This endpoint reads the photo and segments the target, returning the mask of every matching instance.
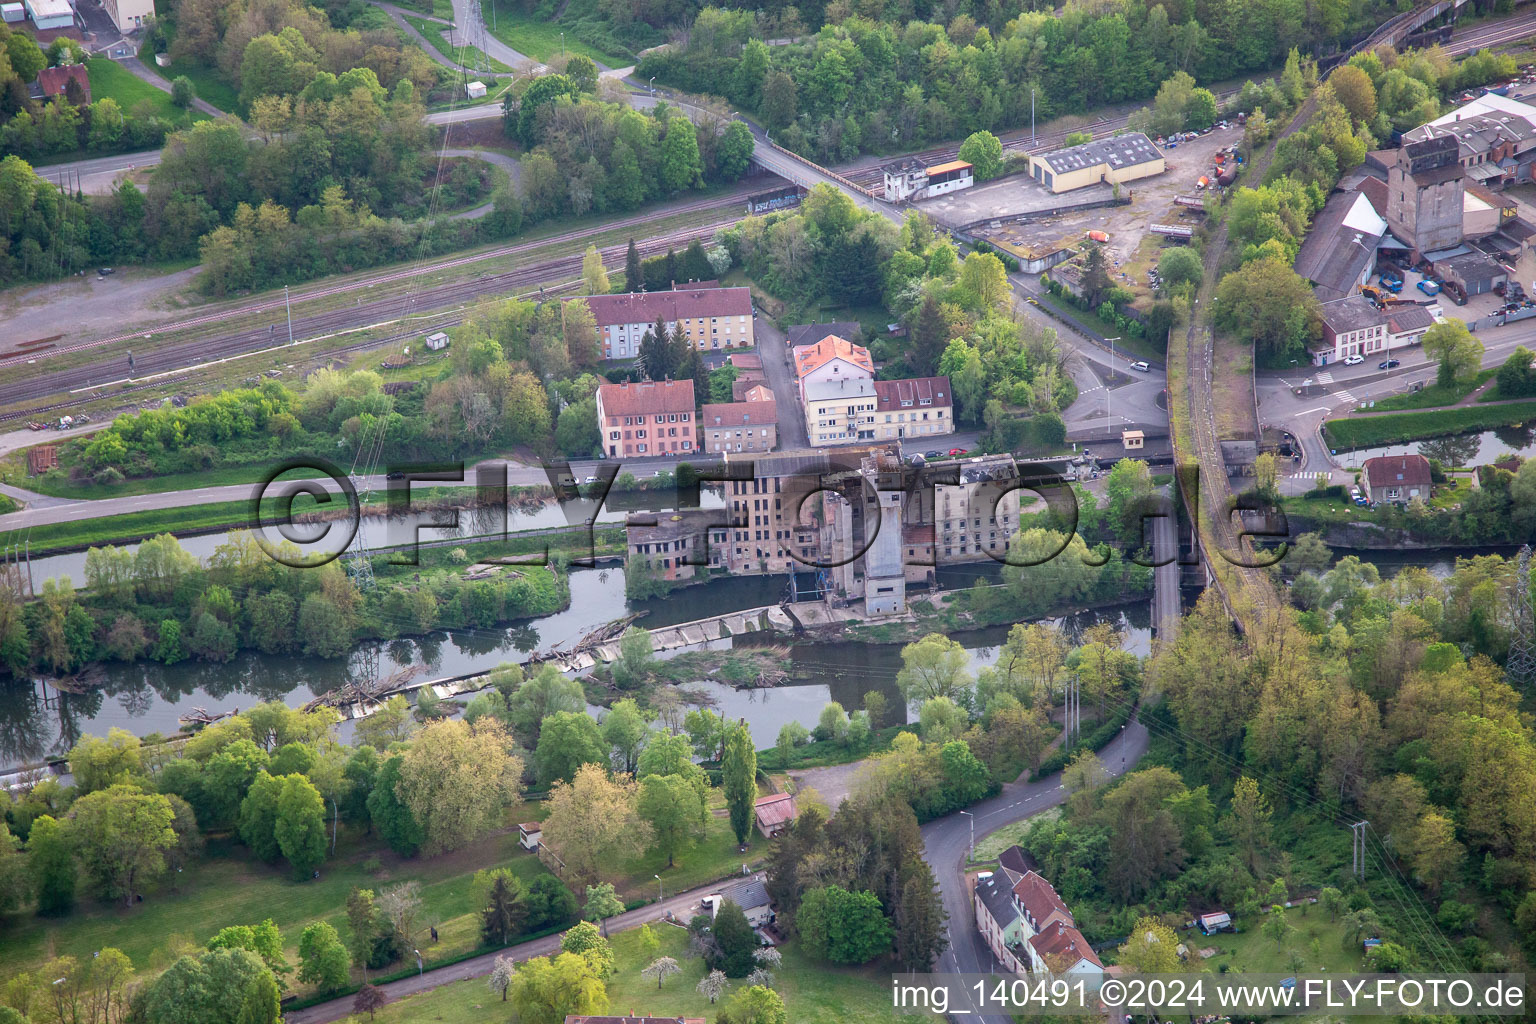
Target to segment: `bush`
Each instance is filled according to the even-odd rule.
[[[1098,750],[1107,744],[1129,720],[1133,709],[1129,706],[1125,706],[1085,735],[1083,739],[1069,747],[1059,747],[1043,760],[1032,778],[1039,779],[1062,770],[1077,750],[1084,749]]]

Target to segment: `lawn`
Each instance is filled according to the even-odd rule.
[[[1526,422],[1536,417],[1536,399],[1495,407],[1477,406],[1421,412],[1394,413],[1329,420],[1324,423],[1325,436],[1330,447],[1337,450],[1386,445],[1489,429]]]
[[[884,965],[861,968],[839,968],[808,958],[792,943],[780,948],[785,962],[775,974],[775,987],[784,1000],[790,1021],[835,1021],[845,1024],[884,1024],[895,1016],[889,1007],[890,973]],[[616,968],[606,987],[610,1012],[671,1017],[713,1017],[720,1011],[696,990],[706,971],[702,960],[687,957],[688,937],[682,928],[664,923],[650,926],[661,943],[656,955],[674,957],[683,969],[660,986],[638,973],[648,963],[641,948],[638,928],[611,935]],[[386,1006],[377,1014],[377,1024],[409,1024],[428,1020],[442,1024],[481,1024],[488,1019],[506,1019],[510,1008],[498,1009],[499,998],[487,986],[484,977],[449,984]],[[725,999],[745,985],[743,981],[732,981]]]
[[[1096,311],[1080,310],[1048,292],[1044,292],[1038,297],[1042,308],[1049,314],[1061,319],[1076,320],[1103,338],[1117,338],[1113,345],[1117,355],[1128,363],[1134,359],[1164,362],[1167,357],[1166,352],[1144,339],[1131,338],[1122,334],[1117,324],[1100,318]]]
[[[1394,395],[1376,402],[1375,410],[1408,410],[1427,409],[1453,405],[1461,400],[1494,375],[1496,370],[1488,369],[1482,371],[1474,378],[1457,382],[1449,386],[1443,386],[1437,383],[1428,385],[1420,391]]]
[[[212,855],[188,865],[174,892],[167,881],[145,895],[145,901],[128,911],[114,905],[86,903],[64,919],[15,918],[6,925],[6,974],[34,968],[53,955],[72,955],[87,960],[92,952],[111,945],[124,951],[140,971],[164,969],[179,949],[204,944],[218,929],[231,924],[254,924],[270,917],[281,929],[292,959],[304,925],[323,919],[346,935],[345,901],[353,886],[376,889],[411,879],[421,882],[423,903],[420,928],[436,923],[441,941],[427,952],[428,964],[461,955],[480,945],[472,893],[473,872],[493,866],[506,866],[527,881],[547,872],[538,858],[520,849],[515,827],[436,858],[404,859],[349,829],[343,831],[336,858],[322,866],[318,880],[295,883],[283,867],[271,867],[251,859],[246,848],[222,840],[209,843]]]
[[[189,120],[206,120],[208,115],[193,111],[183,111],[172,103],[170,94],[139,78],[108,58],[92,57],[87,60],[87,70],[93,99],[109,97],[115,100],[125,113],[132,113],[142,104],[148,104],[154,115],[180,125]]]
[[[487,29],[501,41],[521,53],[537,61],[546,62],[563,54],[584,54],[599,64],[614,68],[624,67],[634,62],[631,56],[607,53],[577,39],[573,30],[563,28],[558,21],[540,19],[521,10],[509,0],[490,0],[484,15]]]
[[[694,848],[676,857],[674,866],[668,868],[666,856],[660,852],[650,851],[623,864],[616,888],[626,902],[657,899],[659,874],[662,891],[672,894],[740,873],[743,865],[756,866],[766,854],[768,843],[754,830],[746,853],[739,852],[728,818],[724,815],[724,797],[722,789],[714,788],[709,793],[710,818],[706,825],[704,838]]]
[[[1049,809],[1026,820],[1007,825],[979,839],[976,844],[974,862],[978,863],[996,860],[1004,850],[1021,842],[1034,823],[1041,820],[1053,820],[1060,816],[1060,807]]]
[[[1293,968],[1289,961],[1293,952],[1304,960],[1303,972],[1351,973],[1364,970],[1364,956],[1357,947],[1344,948],[1345,932],[1339,923],[1330,921],[1326,912],[1314,905],[1304,911],[1300,906],[1286,910],[1286,920],[1291,929],[1282,947],[1261,933],[1261,923],[1240,933],[1222,933],[1208,937],[1195,930],[1182,934],[1181,938],[1191,949],[1214,948],[1219,952],[1204,962],[1208,970],[1218,971],[1224,967],[1249,973],[1267,973],[1290,974]]]

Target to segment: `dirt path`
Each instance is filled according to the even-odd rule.
[[[68,318],[67,335],[71,338],[119,329],[125,323],[153,322],[184,313],[181,297],[191,286],[200,268],[194,267],[168,274],[147,270],[124,269],[106,278],[90,272],[56,282],[12,288],[0,294],[0,348],[58,333],[60,320],[53,318],[62,313]]]

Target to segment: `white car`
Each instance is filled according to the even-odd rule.
[[[1131,364],[1131,369],[1141,372],[1146,373],[1150,372],[1150,367],[1148,363],[1144,361],[1139,361]]]
[[[1346,357],[1343,361],[1345,365],[1357,365],[1364,362],[1364,357],[1357,354]]]

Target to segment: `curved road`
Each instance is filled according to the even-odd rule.
[[[948,915],[947,932],[950,944],[935,969],[938,973],[988,974],[999,967],[976,928],[970,887],[963,871],[971,835],[971,823],[959,812],[924,825],[925,856],[939,883],[943,905]],[[971,807],[977,838],[1063,803],[1067,796],[1059,773],[1035,782],[1016,781],[1005,785],[1001,794]],[[1146,729],[1135,716],[1098,755],[1111,775],[1117,777],[1132,768],[1147,751],[1149,737]],[[983,1015],[972,1012],[964,1015],[966,1020],[993,1024],[1013,1024],[1007,1015]]]

